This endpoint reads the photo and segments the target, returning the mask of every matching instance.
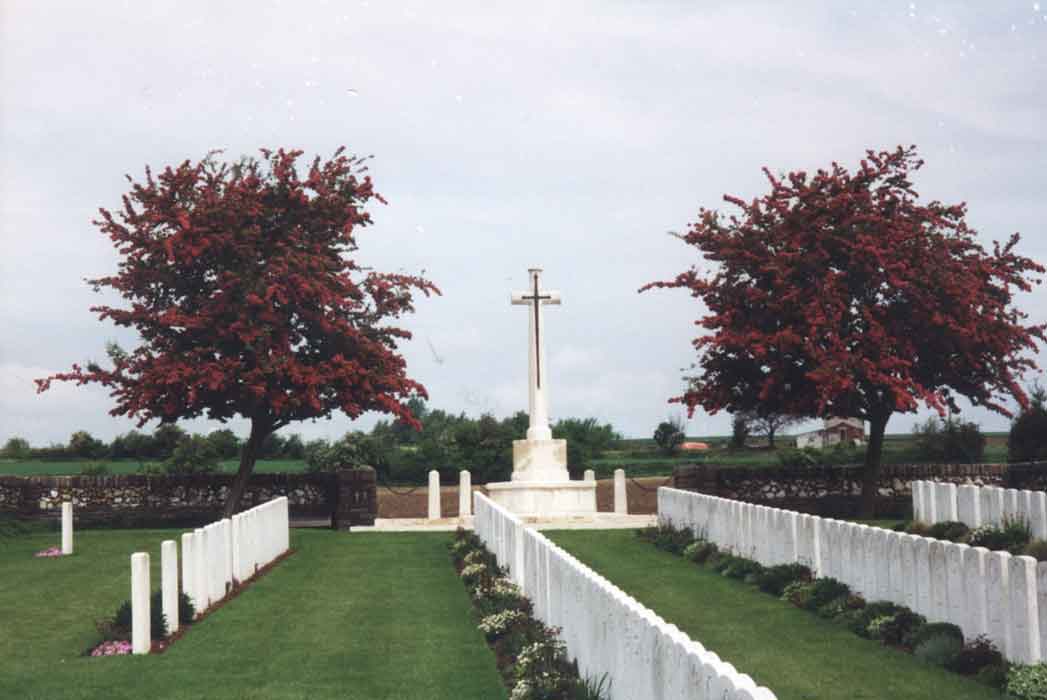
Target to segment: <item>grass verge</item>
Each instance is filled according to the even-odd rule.
[[[98,639],[93,622],[112,613],[129,594],[129,553],[150,551],[154,585],[158,585],[160,541],[177,536],[177,530],[81,531],[76,538],[77,555],[53,559],[33,559],[32,553],[57,543],[53,533],[0,538],[0,627],[0,697],[58,700],[70,698],[272,698],[282,700],[313,698],[396,699],[506,698],[493,658],[471,618],[469,598],[447,560],[448,533],[345,534],[328,531],[293,531],[292,546],[299,551],[214,614],[196,625],[162,656],[86,658],[79,655]]]
[[[943,700],[985,700],[1002,697],[998,692],[869,640],[860,639],[846,629],[743,584],[662,551],[637,539],[632,531],[559,531],[547,533],[553,540],[648,607],[735,666],[775,692],[779,700]]]

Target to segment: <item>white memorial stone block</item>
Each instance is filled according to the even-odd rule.
[[[432,520],[441,518],[440,480],[438,471],[432,469],[429,473],[428,490],[428,519]]]
[[[988,523],[998,527],[1002,525],[1006,516],[1005,501],[1005,493],[1004,489],[997,487],[985,487],[989,492],[989,518]]]
[[[913,521],[922,522],[926,521],[926,510],[924,482],[921,480],[913,480],[910,485],[913,507]]]
[[[207,569],[207,541],[206,532],[204,528],[194,530],[194,541],[193,552],[195,560],[193,568],[195,576],[194,591],[197,596],[198,603],[196,610],[197,615],[202,615],[210,605],[209,576]]]
[[[161,549],[162,605],[167,624],[167,631],[168,635],[174,634],[180,626],[179,614],[178,561],[177,545],[174,540],[167,540],[162,542]]]
[[[938,499],[937,492],[937,482],[929,481],[925,483],[926,495],[926,518],[925,523],[932,524],[938,521],[937,504]]]
[[[471,473],[466,470],[460,470],[459,498],[459,517],[464,517],[472,515],[471,506],[472,500]]]
[[[1032,521],[1031,524],[1034,538],[1047,540],[1047,494],[1043,491],[1030,491],[1031,496],[1030,513]],[[1047,649],[1044,649],[1045,656],[1047,656]]]
[[[980,508],[980,496],[978,487],[971,485],[963,485],[958,487],[957,492],[957,519],[971,528],[976,528],[981,525]]]
[[[62,503],[62,555],[72,555],[74,550],[73,535],[73,504],[68,501]]]
[[[1020,504],[1019,491],[1015,489],[1006,489],[1004,493],[1004,520],[1011,522],[1021,521],[1021,509]]]
[[[132,654],[148,654],[151,647],[150,625],[151,621],[150,602],[150,559],[148,553],[140,552],[131,555],[131,596],[132,618]]]
[[[583,480],[589,482],[596,482],[595,471],[592,469],[586,469],[583,474]]]
[[[900,556],[902,568],[901,577],[904,588],[904,597],[901,603],[913,611],[918,611],[919,603],[920,580],[917,574],[916,559],[916,536],[909,534],[900,534]]]
[[[931,617],[933,613],[932,595],[931,591],[933,583],[930,572],[930,548],[931,540],[927,538],[916,536],[914,544],[916,575],[918,590],[918,604],[914,611],[926,617]]]
[[[940,521],[949,521],[953,522],[957,521],[958,516],[957,509],[957,485],[953,483],[943,483],[942,490],[943,504],[939,510],[938,515]]]
[[[624,469],[619,468],[614,471],[614,512],[617,514],[628,514],[627,499],[627,493]]]
[[[908,598],[907,585],[904,571],[905,567],[903,559],[902,544],[902,534],[888,531],[886,535],[887,540],[886,544],[888,576],[890,590],[888,600],[904,606]]]
[[[988,636],[1006,658],[1011,658],[1012,650],[1010,635],[1011,626],[1009,573],[1011,555],[1005,551],[993,551],[988,555],[987,578],[987,606]]]
[[[189,597],[195,609],[198,607],[196,594],[194,590],[195,578],[195,574],[193,569],[195,561],[193,553],[193,546],[194,534],[190,532],[188,533],[183,533],[181,537],[182,546],[181,569],[181,588]]]
[[[988,635],[989,631],[987,615],[987,566],[989,550],[983,547],[968,547],[963,550],[963,566],[965,585],[965,605],[966,613],[965,620],[961,625],[966,639],[973,639],[981,635]]]
[[[930,572],[931,614],[927,616],[933,621],[948,621],[948,601],[947,568],[945,557],[945,544],[942,540],[932,539],[929,546]]]
[[[978,489],[978,496],[981,525],[991,525],[997,522],[994,518],[993,509],[994,489],[991,487],[984,486]]]
[[[1039,662],[1041,658],[1038,605],[1037,596],[1037,560],[1028,556],[1014,556],[1009,561],[1010,608],[1011,627],[1010,632],[1011,645],[1008,660],[1024,664],[1031,664]]]

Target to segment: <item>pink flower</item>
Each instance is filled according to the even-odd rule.
[[[132,650],[131,642],[119,640],[113,641],[105,641],[101,643],[92,650],[90,654],[93,657],[109,656],[130,654]]]
[[[33,556],[38,557],[58,557],[63,556],[62,550],[58,547],[52,547],[38,552]]]

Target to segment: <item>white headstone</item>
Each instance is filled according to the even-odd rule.
[[[471,508],[472,500],[471,473],[466,470],[460,470],[459,498],[459,517],[465,517],[472,514]]]
[[[963,552],[963,564],[965,584],[965,599],[966,615],[965,622],[961,625],[966,639],[972,639],[989,633],[987,614],[987,566],[989,550],[983,547],[967,547]]]
[[[131,555],[131,596],[132,618],[132,654],[148,654],[151,648],[150,575],[150,558],[148,553],[140,552]]]
[[[902,567],[901,574],[904,590],[904,597],[901,604],[916,612],[919,605],[919,591],[920,581],[916,572],[916,556],[915,545],[917,537],[908,533],[900,535],[900,555]]]
[[[190,532],[182,534],[181,539],[182,546],[181,553],[181,588],[189,597],[195,609],[198,607],[196,594],[194,589],[195,579],[194,568],[195,561],[193,550],[194,533]]]
[[[1019,493],[1018,489],[1006,489],[1004,493],[1004,519],[1008,521],[1021,521],[1021,511]]]
[[[918,590],[918,604],[914,611],[926,617],[931,617],[933,612],[932,595],[931,590],[932,586],[930,556],[930,549],[931,539],[917,536],[914,543],[916,578]]]
[[[73,506],[71,502],[67,501],[62,503],[62,555],[72,555],[74,550],[73,537]]]
[[[987,604],[988,636],[1006,658],[1011,658],[1012,648],[1010,637],[1011,620],[1010,609],[1010,586],[1009,579],[1011,555],[1005,551],[993,551],[988,555],[987,578]]]
[[[614,512],[617,514],[628,514],[627,497],[627,493],[624,469],[619,468],[614,471]]]
[[[1047,539],[1047,494],[1043,491],[1030,491],[1031,497],[1030,511],[1032,520],[1031,524],[1034,537],[1038,539]],[[1044,649],[1045,656],[1047,656],[1047,649]]]
[[[976,528],[981,525],[980,506],[980,496],[978,487],[971,485],[963,485],[958,487],[957,492],[957,512],[958,520],[971,528]]]
[[[993,509],[994,493],[993,487],[985,486],[978,489],[979,508],[981,525],[986,525],[995,524]]]
[[[428,492],[428,519],[432,520],[441,518],[440,480],[438,471],[432,469],[429,473]]]
[[[964,569],[963,562],[967,545],[948,542],[945,546],[946,572],[947,578],[947,600],[948,612],[946,620],[962,628],[966,614],[966,597]]]
[[[583,480],[588,482],[592,482],[596,481],[595,472],[593,469],[586,469],[583,474]]]
[[[933,538],[929,544],[930,572],[931,614],[927,616],[934,621],[948,621],[948,578],[945,554],[945,542]]]
[[[1047,661],[1047,562],[1039,562],[1037,565],[1037,602],[1041,657]]]
[[[1008,660],[1024,664],[1031,664],[1039,662],[1041,657],[1037,592],[1037,560],[1028,556],[1015,556],[1010,559],[1009,582],[1010,586],[1011,648]]]
[[[924,495],[922,486],[923,482],[919,480],[910,481],[910,486],[912,502],[913,516],[913,521],[920,522],[924,520]]]
[[[161,550],[162,599],[163,611],[166,618],[168,636],[176,632],[180,624],[179,615],[178,562],[177,543],[173,540],[162,541]]]

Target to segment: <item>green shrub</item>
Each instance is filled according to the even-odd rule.
[[[130,640],[132,631],[132,610],[130,601],[124,601],[118,609],[111,621],[111,636],[107,636],[108,639]],[[150,633],[153,640],[164,640],[167,636],[167,622],[162,610],[161,593],[156,591],[151,598],[150,605]]]
[[[1006,689],[1009,694],[1021,700],[1047,700],[1047,664],[1042,663],[1034,665],[1017,665],[1013,666],[1007,676]]]
[[[811,590],[810,596],[805,607],[811,610],[815,610],[836,599],[850,594],[850,590],[847,585],[833,578],[819,578],[814,581]]]
[[[1024,555],[1034,557],[1038,562],[1043,562],[1047,561],[1047,541],[1037,539],[1029,542],[1023,549],[1021,553]]]
[[[986,667],[999,666],[1005,664],[1001,653],[987,637],[980,636],[963,646],[962,650],[945,665],[948,669],[962,675],[972,676],[977,674]]]
[[[698,564],[706,562],[712,554],[714,554],[718,549],[715,544],[702,540],[697,540],[686,547],[684,551],[684,556],[691,561]]]
[[[972,546],[982,546],[994,551],[1005,550],[1013,554],[1019,554],[1031,540],[1032,536],[1029,524],[1023,521],[1005,520],[1003,527],[984,526],[971,531],[968,543]]]
[[[963,643],[950,634],[938,634],[929,637],[917,645],[914,650],[914,655],[924,662],[943,667],[949,665],[963,649]]]
[[[208,473],[216,471],[219,465],[220,457],[214,446],[205,437],[194,435],[179,442],[165,463],[167,474],[191,474]]]
[[[881,641],[886,645],[911,647],[916,634],[926,623],[926,618],[904,607],[893,615],[888,617],[879,625],[875,635],[870,628],[870,636]]]
[[[796,581],[786,586],[782,591],[781,599],[785,600],[800,608],[807,608],[814,589],[814,583],[808,582]]]
[[[884,601],[877,601],[868,604],[860,610],[861,614],[849,628],[860,637],[871,638],[871,628],[874,622],[882,618],[890,618],[901,612],[902,608],[892,603]]]
[[[927,536],[933,538],[945,540],[953,542],[958,542],[970,533],[970,528],[962,522],[950,521],[946,521],[933,524],[927,529]]]
[[[739,557],[735,557],[729,566],[721,572],[723,575],[735,579],[744,579],[750,575],[759,574],[764,568],[758,563],[751,560]]]
[[[682,555],[687,547],[696,540],[689,529],[678,529],[670,525],[661,525],[643,528],[636,531],[636,537],[651,542],[659,549],[678,555]]]
[[[722,573],[734,564],[737,559],[734,555],[728,554],[721,554],[711,564],[711,568],[718,573]]]
[[[812,576],[810,569],[802,564],[795,563],[777,565],[763,569],[758,578],[757,583],[761,591],[780,597],[788,585],[797,581],[810,581]]]
[[[848,610],[833,618],[834,622],[843,626],[853,632],[861,628],[866,624],[861,610]]]
[[[841,596],[823,605],[817,609],[817,614],[824,619],[832,619],[837,617],[847,611],[848,611],[847,602],[850,596]]]
[[[959,646],[962,647],[964,643],[964,639],[962,631],[958,626],[951,623],[936,622],[923,625],[913,636],[911,641],[914,648],[933,637],[945,635],[951,636],[959,642]]]

